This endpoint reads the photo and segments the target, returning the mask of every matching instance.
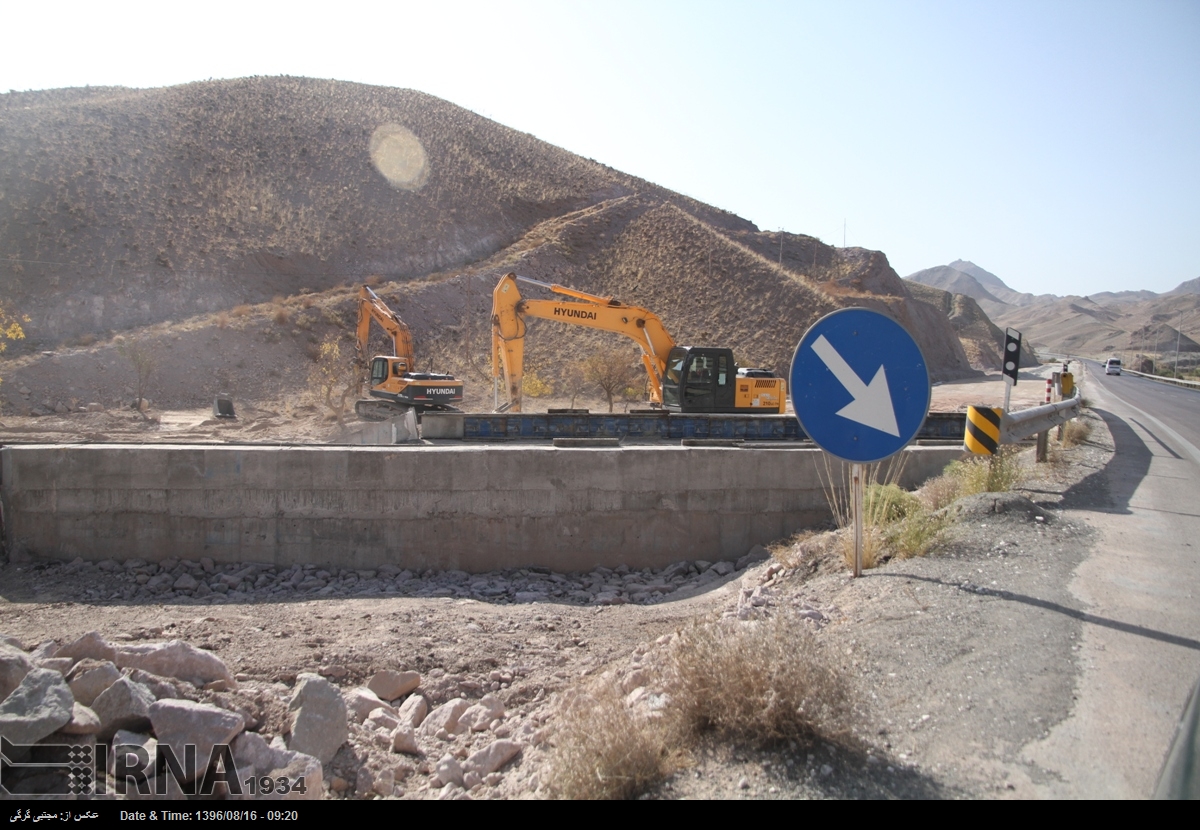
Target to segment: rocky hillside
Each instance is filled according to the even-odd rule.
[[[1005,332],[993,323],[973,297],[960,293],[954,293],[915,282],[907,286],[914,297],[941,309],[947,317],[964,346],[972,366],[989,371],[1001,371],[1003,364],[1003,349],[1005,341]],[[1036,366],[1039,361],[1028,341],[1022,340],[1020,367]]]
[[[840,306],[867,305],[886,310],[908,326],[922,344],[936,379],[971,374],[971,362],[944,313],[912,296],[880,252],[832,248],[809,236],[762,232],[746,220],[585,159],[420,92],[297,78],[253,78],[148,90],[82,89],[0,94],[0,288],[11,305],[30,316],[28,335],[1,391],[18,409],[41,398],[51,350],[59,372],[82,400],[107,385],[94,370],[71,379],[70,365],[111,362],[115,336],[129,333],[182,351],[179,374],[193,373],[159,395],[164,406],[204,403],[219,382],[252,396],[288,393],[324,333],[348,329],[354,285],[373,278],[413,328],[419,351],[483,378],[491,283],[508,270],[620,298],[656,310],[680,342],[733,346],[742,362],[787,371],[794,343],[817,317]],[[600,337],[567,329],[531,338],[531,356],[551,373]],[[47,389],[47,399],[61,400],[66,392]]]
[[[1141,354],[1155,359],[1173,357],[1177,343],[1181,355],[1200,353],[1200,316],[1200,278],[1193,279],[1162,295],[1144,289],[1077,296],[1036,295],[1013,291],[1001,279],[971,262],[958,260],[948,265],[921,270],[905,278],[913,295],[933,301],[914,287],[919,284],[940,289],[974,300],[994,323],[1022,331],[1026,341],[1045,351],[1103,357],[1118,353]]]

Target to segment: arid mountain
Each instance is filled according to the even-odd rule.
[[[1191,294],[1192,295],[1200,294],[1200,276],[1182,283],[1174,289],[1166,293],[1166,296]]]
[[[1176,347],[1181,355],[1200,352],[1194,338],[1200,333],[1200,278],[1193,279],[1162,295],[1146,290],[1096,293],[1087,297],[1046,295],[1035,295],[1013,291],[999,278],[970,262],[959,260],[948,265],[922,270],[906,277],[911,291],[916,283],[946,289],[974,298],[989,318],[999,326],[1011,327],[1022,332],[1026,341],[1045,351],[1102,357],[1122,353],[1132,358],[1138,355],[1165,360],[1173,357]]]
[[[946,314],[965,349],[972,366],[989,371],[1001,371],[1003,364],[1003,349],[1005,341],[1005,332],[993,323],[973,297],[960,293],[954,293],[913,281],[908,287],[913,296],[939,308]],[[1022,340],[1020,367],[1037,366],[1037,357],[1028,341]]]
[[[40,398],[47,360],[109,363],[115,335],[134,334],[185,352],[196,364],[195,383],[162,381],[162,404],[204,403],[219,384],[247,395],[288,393],[324,332],[349,330],[355,285],[370,278],[412,327],[421,356],[439,357],[477,384],[485,380],[491,284],[508,270],[650,307],[681,342],[732,346],[742,363],[787,371],[794,346],[809,324],[838,306],[865,305],[889,311],[918,337],[936,379],[972,373],[964,347],[942,311],[913,297],[880,252],[834,248],[804,235],[760,232],[751,222],[588,160],[419,92],[298,78],[253,78],[148,90],[82,89],[0,95],[0,289],[11,305],[32,317],[23,355],[0,391],[18,408]],[[601,336],[542,323],[545,333],[531,325],[530,356],[550,376]],[[73,390],[83,399],[105,385],[94,371]],[[70,344],[78,348],[42,358],[37,352]],[[23,383],[31,395],[10,398]]]

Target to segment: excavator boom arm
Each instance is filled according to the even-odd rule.
[[[410,369],[414,368],[414,354],[411,334],[408,327],[383,301],[369,286],[363,285],[360,290],[359,297],[358,318],[356,330],[356,347],[358,359],[361,365],[365,366],[370,357],[367,350],[370,331],[370,325],[373,319],[393,341],[393,355],[406,361]]]
[[[493,377],[504,378],[511,410],[520,412],[523,371],[523,344],[526,317],[546,319],[621,334],[638,344],[650,384],[651,402],[662,404],[662,382],[667,356],[676,343],[656,315],[647,309],[622,303],[610,297],[604,297],[509,274],[499,282],[493,294]],[[517,281],[530,283],[581,302],[521,298]]]

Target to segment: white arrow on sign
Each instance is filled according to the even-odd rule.
[[[813,350],[851,395],[853,400],[835,414],[899,438],[899,431],[884,368],[882,363],[869,385],[865,384],[824,336],[820,335],[811,346]]]

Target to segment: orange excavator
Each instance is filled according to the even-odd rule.
[[[500,280],[493,292],[492,331],[493,375],[497,382],[503,377],[508,399],[505,411],[521,412],[524,340],[528,316],[622,334],[638,344],[649,382],[651,406],[684,413],[736,413],[777,414],[785,411],[786,382],[764,369],[739,369],[729,348],[678,346],[657,316],[646,308],[509,273]],[[517,283],[532,285],[572,300],[528,299],[522,297]]]
[[[369,286],[364,285],[360,290],[356,339],[356,363],[361,374],[369,369],[369,397],[355,402],[355,413],[366,420],[381,421],[415,409],[418,415],[429,410],[456,411],[463,398],[463,382],[449,374],[417,371],[410,329]],[[392,355],[380,355],[367,358],[368,341],[372,321],[376,322],[392,340]]]

